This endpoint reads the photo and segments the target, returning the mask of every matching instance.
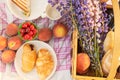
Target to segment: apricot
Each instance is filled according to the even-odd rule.
[[[89,56],[85,53],[79,53],[77,56],[77,66],[76,64],[77,69],[77,73],[82,74],[86,73],[90,65],[90,60]]]
[[[0,35],[0,50],[2,50],[6,48],[7,46],[7,39],[4,37]]]
[[[52,37],[52,30],[50,28],[44,27],[45,28],[41,28],[39,31],[38,35],[38,39],[42,41],[49,41]]]
[[[17,34],[18,30],[18,26],[16,24],[10,23],[12,24],[8,24],[8,27],[7,25],[5,33],[9,36],[13,36]]]
[[[53,33],[54,37],[59,38],[61,38],[67,35],[68,29],[64,24],[59,24],[61,23],[54,25],[53,29]]]
[[[8,39],[8,48],[12,50],[16,50],[20,47],[22,43],[21,39],[17,36],[15,36]]]
[[[15,51],[11,50],[6,50],[2,53],[1,58],[3,63],[10,63],[14,61],[15,55]]]

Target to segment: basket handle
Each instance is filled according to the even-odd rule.
[[[120,19],[120,11],[118,3],[118,0],[112,0],[113,10],[114,14],[114,18],[115,24],[114,22],[115,27],[114,25],[115,29],[115,33],[114,37],[115,35],[114,40],[115,38],[114,43],[113,55],[111,69],[109,74],[107,78],[107,80],[113,80],[116,74],[118,66],[120,65],[120,60],[119,62],[120,56],[120,21],[119,23]]]

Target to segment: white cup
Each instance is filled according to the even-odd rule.
[[[57,20],[61,18],[61,14],[60,13],[56,8],[56,6],[52,7],[52,5],[48,4],[46,8],[46,11],[45,12],[47,17],[52,20]]]

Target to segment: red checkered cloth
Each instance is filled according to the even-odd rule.
[[[67,35],[66,37],[60,39],[54,38],[53,39],[53,49],[55,50],[57,57],[58,62],[57,67],[57,71],[68,70],[70,70],[71,65],[70,61],[71,63],[71,55],[70,57],[71,49],[71,44],[70,46],[71,40],[71,35]],[[18,24],[25,21],[18,19],[11,14],[7,8],[7,7],[4,3],[0,3],[0,35],[6,36],[4,34],[6,26],[9,24],[7,23],[14,23]],[[38,25],[39,25],[40,27],[42,22],[42,26],[49,26],[52,21],[46,18],[43,19],[39,18],[33,21],[33,22]],[[1,60],[1,57],[2,51],[0,51],[0,72],[5,72],[6,70],[6,64],[3,64]],[[14,63],[12,63],[11,68],[11,72],[15,72]]]

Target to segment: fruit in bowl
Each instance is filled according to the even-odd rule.
[[[37,29],[36,25],[31,22],[24,22],[24,23],[19,25],[18,35],[19,35],[21,39],[26,41],[35,39],[37,35],[38,32]]]

